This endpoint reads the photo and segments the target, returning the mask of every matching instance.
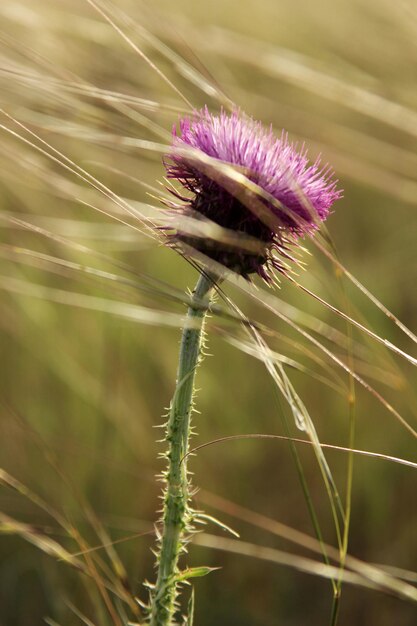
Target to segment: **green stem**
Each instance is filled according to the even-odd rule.
[[[150,626],[170,626],[174,614],[177,590],[178,558],[184,548],[191,523],[191,512],[188,505],[190,488],[186,455],[189,449],[190,425],[190,417],[193,401],[195,373],[200,360],[204,318],[207,310],[201,306],[201,301],[206,297],[208,305],[210,292],[213,286],[213,279],[201,273],[193,294],[197,306],[194,308],[191,304],[188,310],[181,343],[176,388],[170,407],[166,438],[169,445],[167,456],[168,466],[165,477],[166,481],[166,489],[164,499],[163,526],[161,538],[157,580],[152,594],[150,620]]]

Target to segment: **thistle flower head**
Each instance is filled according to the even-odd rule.
[[[195,217],[224,228],[225,237],[213,238],[182,231],[180,227],[169,237],[175,245],[187,244],[217,262],[245,276],[256,272],[268,281],[273,269],[285,272],[285,258],[290,258],[289,245],[297,243],[298,238],[314,233],[321,221],[327,218],[331,206],[341,195],[331,169],[322,166],[319,159],[310,164],[305,149],[297,150],[284,132],[280,138],[275,137],[271,128],[267,129],[257,122],[238,111],[228,114],[223,111],[218,115],[212,115],[206,108],[191,117],[183,117],[179,123],[179,134],[174,126],[172,146],[164,161],[168,178],[177,180],[188,193],[173,192],[182,204],[170,204],[187,216]]]

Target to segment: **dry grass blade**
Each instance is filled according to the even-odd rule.
[[[386,339],[382,338],[375,333],[373,331],[351,317],[336,307],[327,302],[322,298],[305,287],[291,277],[288,278],[300,289],[319,302],[324,306],[343,319],[347,322],[383,345],[396,354],[404,358],[413,365],[417,365],[417,358],[411,356]],[[390,319],[394,319],[392,315]]]
[[[250,295],[252,299],[258,302],[264,307],[295,330],[310,343],[314,345],[340,367],[347,372],[365,389],[381,403],[402,425],[410,434],[417,438],[417,432],[393,406],[377,391],[363,379],[347,364],[338,357],[312,335],[306,331],[298,324],[294,322],[286,315],[284,315],[274,303],[274,297],[267,293],[263,293],[261,296],[250,286],[244,284],[240,281],[233,279],[233,283],[241,290]]]
[[[281,435],[261,433],[255,433],[251,434],[246,434],[225,436],[199,445],[191,449],[186,456],[197,453],[200,450],[215,444],[231,441],[238,441],[248,439],[274,439],[310,445],[314,445],[312,441],[308,440]],[[318,445],[322,448],[350,453],[371,458],[379,459],[403,465],[417,470],[417,462],[393,456],[366,450],[354,449],[336,445],[319,442]]]
[[[96,10],[100,15],[122,38],[134,51],[138,55],[148,63],[153,70],[159,75],[188,106],[192,109],[193,105],[176,86],[148,57],[125,33],[106,12],[100,5],[104,3],[95,2],[94,0],[84,0]]]
[[[73,162],[58,150],[46,142],[38,135],[5,111],[0,108],[1,113],[36,140],[40,142],[41,146],[36,145],[33,141],[28,139],[4,125],[0,124],[0,128],[22,142],[48,158],[76,176],[98,191],[124,211],[142,223],[149,237],[155,238],[155,232],[146,221],[139,216],[137,211],[108,188],[85,170]],[[157,144],[152,144],[152,149],[157,149]],[[161,152],[164,149],[160,147]]]
[[[37,547],[48,555],[71,565],[77,569],[85,572],[85,566],[80,560],[73,556],[62,546],[58,542],[42,533],[34,526],[18,521],[3,513],[0,513],[0,532],[4,534],[17,534]]]
[[[217,30],[218,42],[221,52],[228,56],[255,66],[260,71],[282,80],[322,98],[330,99],[342,107],[346,107],[391,126],[414,137],[417,137],[417,113],[410,108],[389,100],[378,94],[357,85],[347,82],[338,76],[333,75],[331,70],[325,71],[321,68],[314,66],[313,61],[303,54],[287,49],[269,45],[251,38],[244,38],[229,30],[225,31]]]
[[[415,343],[417,343],[417,336],[404,324],[386,307],[356,278],[347,269],[338,259],[336,255],[330,251],[317,240],[315,242],[320,251],[355,285],[378,309],[382,311],[387,318],[391,320]],[[388,347],[392,350],[392,344],[386,340],[383,340]]]
[[[293,568],[299,571],[332,580],[339,577],[340,572],[339,568],[332,566],[290,553],[275,549],[246,542],[200,533],[193,538],[193,544],[202,546],[268,561]],[[345,583],[362,586],[392,594],[409,601],[417,602],[417,589],[402,581],[388,578],[381,574],[370,575],[369,569],[364,565],[363,570],[358,573],[344,570],[343,577]]]
[[[335,563],[339,563],[341,554],[339,550],[328,544],[324,544],[313,537],[261,514],[253,511],[224,498],[206,491],[202,490],[200,494],[201,500],[207,504],[235,518],[287,540],[314,553],[322,554],[324,546],[327,554]],[[393,568],[366,563],[348,554],[344,556],[346,566],[359,575],[363,575],[378,584],[382,583],[383,587],[401,595],[401,574]],[[406,586],[406,598],[415,600],[417,588]],[[236,551],[238,554],[238,546],[236,541]],[[335,579],[339,578],[340,570]]]

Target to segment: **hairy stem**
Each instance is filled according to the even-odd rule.
[[[185,545],[191,522],[191,513],[188,505],[190,486],[187,468],[187,458],[183,458],[189,450],[190,424],[190,416],[192,409],[195,374],[200,360],[203,326],[206,310],[201,307],[201,299],[208,298],[214,283],[207,275],[201,274],[192,296],[200,306],[195,308],[191,305],[188,310],[182,336],[175,393],[171,402],[166,437],[169,446],[167,454],[168,466],[166,473],[166,488],[164,498],[163,525],[161,537],[157,579],[151,598],[150,626],[169,626],[172,621],[177,593],[178,558]]]

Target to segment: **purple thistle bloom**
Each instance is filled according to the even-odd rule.
[[[337,189],[331,168],[321,166],[320,158],[310,165],[304,146],[299,152],[284,133],[278,140],[271,130],[238,111],[228,114],[223,111],[217,116],[210,114],[207,107],[190,118],[186,116],[180,120],[180,135],[173,128],[173,145],[165,163],[168,178],[175,179],[190,193],[190,198],[171,190],[182,203],[171,207],[180,208],[183,215],[212,221],[234,235],[240,235],[240,242],[256,242],[257,249],[231,242],[186,233],[179,230],[169,237],[174,244],[185,243],[217,262],[247,277],[252,273],[257,273],[267,280],[271,279],[268,271],[274,268],[285,273],[286,267],[283,257],[290,258],[288,246],[300,237],[313,234],[321,222],[327,218],[331,206],[343,193]],[[236,171],[244,174],[246,179],[235,180],[223,172],[220,163],[235,166]],[[245,180],[252,181],[255,185],[245,184]],[[212,159],[220,162],[215,168]]]

